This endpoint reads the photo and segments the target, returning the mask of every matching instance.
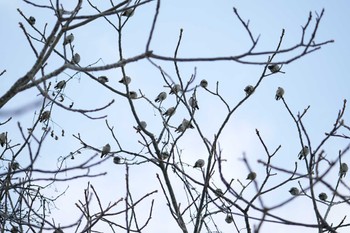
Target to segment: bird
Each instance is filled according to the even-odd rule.
[[[63,45],[66,45],[72,43],[74,40],[74,36],[71,32],[64,40]]]
[[[76,64],[78,64],[80,61],[80,55],[77,53],[75,53],[72,59],[72,62]]]
[[[20,168],[20,164],[16,161],[15,160],[12,164],[11,162],[11,168],[14,172],[15,171]]]
[[[7,133],[6,132],[2,132],[0,135],[0,144],[2,148],[7,142]]]
[[[139,133],[142,129],[146,129],[147,125],[148,124],[144,121],[140,121],[140,124],[136,127],[135,128],[137,133]]]
[[[131,78],[128,76],[124,76],[120,81],[119,79],[119,83],[121,83],[127,85],[131,82]]]
[[[323,193],[320,193],[318,197],[319,197],[320,200],[325,201],[326,201],[326,200],[328,197],[326,193],[322,192]]]
[[[247,178],[245,179],[250,180],[254,180],[256,178],[257,174],[254,172],[250,172],[247,176]]]
[[[284,90],[282,87],[278,87],[278,90],[277,88],[275,98],[277,101],[283,97],[285,91]]]
[[[109,81],[109,80],[107,76],[99,76],[97,80],[102,83],[104,84]]]
[[[17,226],[12,226],[11,231],[10,229],[10,233],[19,233],[19,230]],[[55,231],[54,233],[56,233]]]
[[[194,128],[194,127],[191,123],[191,122],[186,119],[183,119],[182,126],[183,124],[186,129],[189,128]]]
[[[233,222],[233,218],[231,214],[227,214],[225,220],[226,223],[232,223]]]
[[[254,87],[251,85],[249,85],[245,87],[244,90],[246,94],[246,96],[251,95],[254,91]]]
[[[214,192],[216,196],[221,197],[225,194],[223,192],[222,189],[218,188],[217,188]]]
[[[208,84],[207,80],[203,79],[202,81],[201,79],[200,85],[201,87],[206,88],[207,88]]]
[[[46,111],[44,111],[41,115],[39,119],[40,119],[40,122],[47,121],[50,117],[50,111],[48,110]]]
[[[101,158],[104,158],[102,157],[110,153],[111,147],[109,143],[108,143],[104,146],[103,146],[101,154]]]
[[[179,125],[175,131],[176,132],[181,133],[179,132],[183,132],[188,128],[194,128],[194,127],[187,119],[183,119],[182,123]]]
[[[161,160],[165,160],[169,158],[170,156],[168,152],[166,151],[162,152],[161,151],[160,158]]]
[[[192,109],[196,109],[199,110],[198,101],[197,101],[195,96],[191,96],[193,97],[190,97],[189,102],[188,100],[190,107],[191,105]]]
[[[309,153],[309,148],[306,144],[299,153],[298,155],[299,157],[298,156],[299,160],[300,160],[306,157]]]
[[[55,86],[54,89],[58,90],[59,88],[59,90],[63,89],[66,85],[66,81],[64,80],[59,81]]]
[[[289,191],[291,195],[296,196],[297,194],[298,196],[300,192],[298,188],[294,187],[292,187]]]
[[[198,159],[195,163],[193,167],[194,168],[198,168],[196,167],[201,168],[205,165],[205,161],[202,159]]]
[[[168,93],[171,94],[177,94],[181,89],[181,88],[180,84],[174,84],[171,88],[170,92]]]
[[[64,233],[62,229],[59,227],[60,228],[56,228],[53,233]]]
[[[113,163],[118,164],[120,164],[121,160],[122,159],[118,156],[115,156],[113,159]]]
[[[161,102],[165,100],[167,96],[166,92],[162,92],[156,97],[155,102]]]
[[[345,163],[341,163],[339,171],[339,175],[341,179],[342,178],[345,177],[348,170],[348,165]]]
[[[175,132],[180,133],[180,132],[184,132],[186,129],[182,123],[175,129]]]
[[[138,96],[136,92],[134,91],[130,91],[129,94],[129,98],[132,99],[137,99]]]
[[[130,17],[134,14],[134,10],[135,9],[131,8],[126,10],[120,15],[126,17]]]
[[[277,64],[272,64],[274,65],[269,65],[268,68],[271,72],[272,73],[276,73],[280,71],[280,66]]]
[[[34,25],[36,21],[35,17],[31,16],[30,16],[28,20],[30,25]]]
[[[171,107],[167,109],[163,114],[163,116],[167,117],[168,115],[168,117],[172,116],[175,112],[175,110],[176,112],[175,107]]]

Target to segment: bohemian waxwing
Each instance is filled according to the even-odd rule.
[[[208,84],[207,80],[203,79],[202,81],[201,79],[200,85],[201,87],[206,88],[207,88]]]
[[[245,94],[246,92],[246,96],[251,95],[254,91],[254,87],[251,85],[246,86],[244,89]]]
[[[74,36],[71,32],[64,40],[63,45],[66,45],[72,43],[74,40]]]
[[[107,143],[104,147],[103,145],[101,156],[102,159],[103,157],[104,156],[110,153],[111,149],[111,147],[109,143]]]
[[[309,153],[309,147],[305,145],[301,150],[298,155],[299,157],[298,156],[299,160],[300,160],[306,157]]]
[[[167,96],[166,92],[162,92],[156,97],[155,102],[161,102],[165,100]]]
[[[131,80],[132,79],[128,76],[124,76],[120,81],[119,79],[119,83],[121,83],[125,85],[126,85],[130,84]]]
[[[168,93],[171,94],[177,94],[181,89],[181,85],[179,84],[174,84],[171,88],[170,92]]]
[[[198,159],[195,163],[193,167],[196,168],[196,167],[200,168],[204,167],[205,163],[206,162],[202,159]]]
[[[278,89],[276,91],[275,99],[278,100],[282,98],[284,94],[285,91],[284,90],[282,87],[278,87]]]

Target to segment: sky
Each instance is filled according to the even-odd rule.
[[[285,33],[281,48],[288,48],[299,42],[301,37],[301,26],[306,24],[310,12],[314,15],[309,28],[314,26],[316,15],[325,10],[316,37],[316,42],[335,40],[316,51],[282,67],[285,74],[278,73],[265,78],[253,95],[237,110],[223,132],[219,141],[223,156],[227,161],[223,167],[226,177],[241,180],[244,184],[248,170],[241,160],[245,153],[251,166],[257,173],[257,183],[261,184],[265,169],[257,160],[266,160],[266,155],[254,129],[259,130],[269,150],[273,151],[281,144],[280,152],[274,157],[273,164],[288,169],[293,169],[301,148],[295,124],[281,102],[274,99],[277,86],[285,89],[285,99],[294,115],[310,106],[303,120],[315,148],[324,137],[324,133],[330,130],[345,99],[350,99],[350,83],[347,70],[350,64],[348,57],[349,46],[350,18],[348,11],[350,4],[347,0],[334,1],[312,0],[301,3],[296,1],[222,1],[196,0],[161,1],[160,12],[150,47],[156,55],[173,56],[181,28],[183,32],[178,57],[185,58],[231,56],[246,52],[251,43],[248,35],[233,12],[234,6],[245,21],[249,20],[249,27],[254,37],[260,36],[256,51],[270,51],[275,50],[283,28]],[[52,10],[39,10],[20,1],[0,1],[0,50],[2,55],[0,70],[6,69],[6,73],[0,77],[0,97],[20,77],[26,74],[35,61],[35,57],[17,23],[23,22],[30,33],[36,34],[24,21],[16,9],[21,9],[26,16],[35,16],[37,28],[42,29],[47,22],[49,31],[52,27],[55,19]],[[107,90],[79,72],[69,82],[64,90],[67,104],[74,100],[74,106],[81,109],[102,107],[114,98],[115,104],[93,116],[106,115],[124,149],[138,151],[143,150],[138,141],[142,139],[133,128],[137,123],[132,117],[126,100]],[[38,168],[56,168],[58,159],[81,147],[80,142],[72,136],[79,133],[86,142],[100,149],[109,141],[113,150],[117,145],[106,126],[104,119],[93,121],[79,114],[54,107],[50,124],[57,134],[64,128],[66,136],[55,140],[49,137],[41,150]],[[124,196],[125,168],[112,163],[110,158],[91,172],[108,172],[105,176],[93,179],[83,179],[65,183],[54,183],[46,192],[53,197],[69,187],[63,196],[58,199],[52,214],[61,225],[68,224],[80,214],[73,204],[83,197],[83,191],[90,182],[100,194],[105,205]],[[193,86],[205,78],[209,84],[208,89],[214,91],[218,82],[220,94],[231,106],[235,106],[245,95],[243,89],[248,85],[255,85],[265,66],[240,64],[232,61],[178,63],[184,81],[188,81],[196,68],[196,77]],[[80,66],[86,66],[96,62],[100,66],[118,61],[117,34],[110,25],[101,19],[73,31],[75,51],[81,55]],[[160,172],[147,163],[137,166],[131,166],[129,178],[135,201],[147,192],[159,191],[140,205],[140,219],[148,210],[152,199],[156,199],[154,211],[150,224],[143,232],[179,232],[169,213],[155,174]],[[20,114],[16,114],[8,124],[0,126],[0,132],[8,131],[14,143],[20,143],[22,139],[16,122],[20,122],[24,129],[30,128],[37,116],[40,107],[34,104],[41,100],[36,89],[31,89],[17,95],[0,111],[0,122],[4,121],[13,110],[24,109]],[[137,9],[124,28],[122,39],[124,57],[129,58],[144,52],[155,10],[155,1]],[[141,90],[151,101],[162,91],[168,91],[158,70],[146,60],[140,60],[124,67],[131,78],[130,90]],[[198,87],[197,96],[200,109],[196,114],[196,119],[207,139],[212,140],[227,112],[221,100]],[[206,158],[206,152],[196,131],[187,130],[179,144],[184,162],[191,165],[199,158]],[[143,99],[133,101],[141,120],[147,121],[147,129],[155,134],[159,133],[162,123],[159,113]],[[282,216],[290,216],[303,222],[313,220],[308,211],[294,211],[311,207],[307,197],[301,196],[274,214]],[[265,198],[265,202],[272,205],[291,198],[288,191],[292,186],[298,186],[297,182],[286,185]],[[345,148],[348,142],[338,139],[332,139],[323,146],[329,159],[335,159],[339,150]],[[116,81],[122,76],[120,69],[93,72],[95,76],[106,75],[110,80],[109,85],[121,91],[126,89]],[[265,223],[261,232],[296,232],[301,228]],[[65,162],[65,166],[76,166],[96,152],[82,149],[82,154]],[[176,74],[172,62],[153,60],[159,65],[176,81]],[[335,206],[329,217],[337,224],[342,219],[345,210]],[[52,71],[64,62],[54,54],[48,61],[47,72]],[[171,121],[176,127],[186,115],[185,109],[179,109]],[[223,214],[218,222],[223,233],[232,231],[233,226],[225,223]],[[76,71],[68,71],[50,80],[53,84],[72,75]],[[287,177],[279,172],[267,186],[271,187]],[[161,104],[165,109],[175,104],[175,98],[170,96]],[[72,9],[76,1],[60,1],[68,11]],[[28,154],[17,159],[23,168],[28,164]],[[95,12],[85,2],[82,9],[83,15]],[[296,53],[285,55],[276,55],[276,62],[293,57]],[[182,185],[173,181],[179,193],[179,199],[184,198]],[[189,174],[200,179],[200,171],[188,167]],[[333,170],[327,178],[329,182],[337,180],[337,170]],[[225,188],[218,177],[213,177],[217,187]],[[298,160],[298,172],[305,172],[304,164]],[[246,195],[254,195],[254,186],[248,186]],[[249,59],[261,61],[267,61],[266,55]],[[321,186],[317,186],[316,192],[329,191]],[[93,2],[103,8],[108,7],[107,3]],[[345,124],[349,121],[349,110],[344,115]],[[310,36],[311,29],[306,32],[306,39]],[[315,229],[302,229],[307,233]],[[101,224],[100,230],[108,232]],[[58,43],[59,48],[62,52],[62,44]],[[349,157],[342,160],[349,163]],[[237,181],[234,186],[239,189]]]

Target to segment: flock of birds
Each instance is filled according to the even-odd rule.
[[[179,133],[184,131],[189,128],[194,128],[190,121],[184,118],[180,125],[175,129],[175,132]],[[194,95],[189,98],[188,103],[191,108],[199,110],[198,101]],[[158,94],[154,100],[154,102],[158,103],[162,103],[167,97],[167,93],[164,91]],[[111,147],[109,143],[102,147],[101,158],[109,154],[111,150]],[[181,90],[180,84],[174,84],[170,90],[169,95],[174,94],[178,94]],[[276,91],[275,98],[276,100],[280,100],[283,96],[285,92],[282,87],[278,87]],[[169,107],[163,114],[164,117],[169,117],[175,114],[175,107]],[[193,167],[202,169],[205,164],[205,160],[199,158],[195,163]],[[140,121],[140,124],[135,128],[137,133],[141,132],[141,131],[147,127],[147,123],[144,121]],[[247,96],[252,94],[255,88],[250,84],[243,89]],[[269,65],[268,68],[272,73],[280,72],[280,66],[276,65]],[[118,82],[126,85],[130,84],[132,78],[125,76]],[[306,156],[309,152],[306,145],[299,154],[299,160]],[[255,172],[250,172],[247,177],[247,180],[254,180],[257,176]],[[199,85],[203,88],[207,88],[208,84],[208,80],[202,79]],[[101,83],[105,83],[109,81],[106,76],[99,76],[98,79]],[[129,98],[133,99],[137,99],[137,93],[130,90],[129,94]],[[62,88],[66,85],[62,81],[57,84],[55,88]],[[121,158],[117,157],[119,160],[114,162],[119,163]],[[165,159],[169,156],[164,156]]]
[[[194,128],[190,121],[184,118],[180,125],[175,129],[175,132],[179,133],[184,131],[189,128]],[[158,103],[162,103],[167,97],[167,93],[163,91],[158,94],[154,100],[154,102]],[[188,99],[189,106],[194,109],[199,109],[198,102],[194,95]],[[111,147],[108,142],[102,149],[101,154],[101,158],[108,155],[111,151]],[[169,107],[162,115],[165,117],[169,117],[175,114],[176,110],[175,107]],[[171,88],[169,94],[176,94],[180,92],[181,88],[180,84],[174,84]],[[137,127],[134,127],[137,133],[141,132],[141,131],[147,127],[147,123],[141,120]],[[132,78],[125,76],[118,82],[126,85],[130,84]],[[105,76],[100,76],[96,79],[104,84],[110,80]],[[130,99],[137,99],[137,92],[129,91],[128,95]],[[205,163],[203,159],[200,159],[195,165],[194,167],[202,168]],[[203,79],[199,85],[204,88],[207,88],[208,84],[207,80]],[[54,87],[60,88],[64,88],[65,84],[61,81]],[[163,160],[169,157],[169,155],[162,154],[162,158]],[[116,163],[120,163],[120,157],[117,161],[113,161]],[[45,119],[48,117],[42,115],[41,118]],[[119,157],[114,157],[117,158]]]
[[[180,125],[176,128],[175,132],[180,133],[189,128],[194,128],[190,121],[184,118]],[[309,147],[305,145],[298,154],[299,161],[304,158],[309,154]],[[190,97],[188,102],[192,109],[195,109],[199,110],[198,102],[195,96]],[[348,167],[346,163],[341,163],[339,173],[340,178],[345,177],[348,170]],[[283,98],[285,92],[282,87],[278,87],[276,91],[275,98],[277,101]],[[46,122],[50,117],[50,111],[43,111],[39,118],[39,122]],[[277,64],[267,65],[271,73],[276,73],[281,72],[281,67]],[[157,103],[163,102],[167,97],[167,92],[162,92],[153,100]],[[74,37],[73,33],[68,34],[63,41],[64,46],[70,44],[74,41]],[[102,148],[101,157],[102,158],[111,152],[111,147],[108,143]],[[164,117],[169,117],[175,114],[175,107],[169,107],[163,114]],[[176,94],[181,90],[181,86],[178,84],[174,84],[168,94]],[[7,133],[4,132],[0,134],[0,144],[3,148],[7,141]],[[66,80],[61,80],[53,87],[57,90],[62,90],[66,85]],[[248,85],[243,89],[247,96],[252,94],[255,89],[253,85]],[[202,159],[198,159],[195,163],[193,167],[202,169],[206,162]],[[130,8],[122,12],[121,16],[130,17],[134,14],[134,9]],[[140,124],[136,127],[136,132],[140,132],[147,127],[147,123],[144,121],[140,121]],[[79,54],[75,53],[72,57],[71,63],[78,64],[81,59]],[[126,85],[130,84],[132,78],[125,76],[118,82]],[[288,191],[293,195],[299,195],[300,191],[297,187],[293,187]],[[103,84],[110,80],[105,76],[100,76],[96,79]],[[138,96],[136,92],[130,91],[128,94],[130,99],[137,99]],[[247,180],[253,180],[257,177],[255,172],[250,172],[247,177]],[[207,88],[208,84],[207,80],[203,79],[200,83],[200,87]],[[32,15],[28,19],[29,24],[33,26],[36,20]],[[320,193],[318,197],[322,200],[326,200],[328,196],[324,193]],[[49,43],[52,44],[56,38],[54,35]],[[114,161],[118,163],[120,161]]]
[[[189,128],[194,128],[190,121],[184,118],[180,125],[175,129],[175,132],[180,133],[184,131]],[[199,110],[198,101],[194,95],[189,98],[188,103],[191,108]],[[158,103],[162,103],[167,97],[167,93],[164,91],[158,94],[154,100],[154,102]],[[276,91],[275,98],[277,101],[283,98],[285,92],[282,87],[278,87]],[[181,90],[180,84],[174,84],[171,88],[169,95],[178,94]],[[50,117],[50,111],[44,111],[39,118],[40,122],[46,122]],[[107,143],[102,149],[101,158],[109,154],[111,150],[111,146]],[[299,159],[305,158],[308,153],[309,155],[309,150],[308,146],[304,146],[304,148],[300,152],[298,156]],[[163,114],[164,117],[169,117],[175,114],[175,107],[169,107]],[[140,121],[140,124],[135,128],[137,133],[141,132],[143,128],[145,130],[148,124],[144,121]],[[255,89],[253,85],[248,85],[243,89],[247,96],[252,94]],[[131,79],[129,76],[125,76],[117,82],[125,85],[129,85],[131,83]],[[281,67],[276,64],[272,65],[269,65],[268,68],[272,73],[280,72]],[[61,80],[56,84],[54,88],[58,90],[65,88],[66,84],[66,80]],[[205,161],[202,159],[198,159],[193,167],[196,168],[201,168],[205,165]],[[71,43],[74,39],[73,34],[69,34],[65,39],[63,43],[65,45]],[[104,84],[110,81],[107,76],[100,76],[96,79],[100,82]],[[130,99],[134,99],[138,98],[137,93],[133,91],[129,91],[128,95]],[[203,88],[207,88],[208,84],[208,80],[202,79],[199,85]],[[249,180],[254,180],[256,176],[256,172],[250,172],[247,178]],[[4,134],[0,134],[0,144],[3,140]],[[341,169],[346,173],[345,168]],[[74,55],[73,58],[74,61]]]

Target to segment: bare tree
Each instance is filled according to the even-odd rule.
[[[268,77],[286,74],[285,66],[333,42],[329,40],[317,42],[317,35],[325,11],[309,15],[301,29],[300,35],[292,46],[284,46],[285,29],[281,31],[272,49],[264,51],[258,50],[259,38],[251,29],[249,22],[236,8],[232,8],[232,18],[237,20],[249,39],[250,46],[245,52],[228,56],[198,57],[180,57],[185,31],[181,28],[171,56],[156,52],[152,48],[160,18],[162,1],[141,0],[103,3],[96,1],[76,1],[74,8],[69,9],[58,1],[51,1],[45,6],[34,1],[22,0],[30,9],[50,15],[47,20],[26,14],[27,9],[17,9],[23,20],[19,25],[36,59],[25,75],[19,77],[7,91],[0,96],[1,127],[16,124],[18,128],[0,132],[1,153],[0,182],[0,226],[1,232],[102,232],[120,232],[145,232],[159,211],[155,208],[167,209],[166,222],[176,222],[177,229],[173,232],[223,232],[225,228],[233,232],[261,232],[263,228],[276,225],[296,226],[320,232],[336,232],[350,227],[345,215],[341,219],[329,214],[338,208],[348,208],[349,198],[349,187],[344,181],[348,168],[342,159],[349,149],[349,127],[343,120],[346,108],[345,99],[329,130],[318,144],[312,137],[304,120],[309,112],[310,106],[295,114],[284,94],[286,87],[277,89],[274,97],[289,116],[286,120],[294,125],[296,137],[300,145],[299,161],[288,167],[275,162],[277,157],[281,156],[281,145],[274,147],[264,140],[264,133],[256,128],[256,135],[266,156],[253,164],[244,152],[239,166],[245,166],[248,172],[246,181],[230,176],[227,151],[220,146],[223,135],[234,121],[234,117],[257,92]],[[230,61],[238,64],[259,66],[260,72],[254,82],[244,88],[240,99],[233,101],[223,95],[221,90],[229,87],[222,86],[220,77],[214,84],[199,74],[195,64],[214,63],[222,61]],[[77,39],[78,32],[87,31],[95,22],[112,31],[111,48],[115,56],[111,60],[103,57],[94,60],[93,48],[83,48],[78,45],[79,40],[88,40],[97,47],[98,34]],[[128,38],[128,25],[133,23],[134,15],[146,8],[153,10],[146,14],[151,23],[147,34],[139,42],[145,50],[133,56],[126,56],[128,48],[124,43]],[[81,191],[82,198],[74,203],[81,216],[76,219],[68,218],[66,222],[58,222],[54,213],[59,213],[58,200],[65,198],[71,184],[76,181],[82,181],[86,188]],[[110,175],[110,171],[105,170],[110,163],[124,172],[124,177],[117,179],[123,194],[107,201],[104,192],[95,187],[94,182],[97,178]],[[301,221],[293,215],[286,217],[279,214],[289,205],[297,202],[301,197],[313,207],[303,210],[314,217],[312,222]],[[135,78],[131,76],[129,67],[137,67],[141,62],[158,77],[145,81],[157,86],[134,88]],[[24,103],[28,108],[13,107],[4,110],[14,98],[26,92],[33,93],[33,98]],[[344,142],[337,155],[326,156],[325,143],[331,140]],[[191,140],[196,143],[196,147],[202,155],[188,160],[184,143]],[[52,151],[44,149],[53,145],[65,149],[65,155],[51,159],[51,165],[45,160]],[[221,121],[215,123],[198,120],[210,111],[217,111],[221,116]],[[80,96],[84,92],[89,92],[92,98],[103,96],[103,104],[95,107]],[[14,123],[14,117],[29,114],[33,120],[30,126],[23,122]],[[203,112],[202,108],[205,104],[199,96],[215,101],[215,107]],[[53,195],[49,194],[52,187],[62,184],[68,188]],[[135,187],[142,186],[146,182],[158,187],[135,191]],[[183,65],[192,66],[192,74],[186,75],[184,71]],[[146,180],[147,175],[140,175],[140,169],[152,174],[152,180]],[[77,80],[81,82],[78,90],[68,89]],[[74,142],[74,150],[66,149],[67,139]],[[110,138],[101,145],[93,142],[101,137]],[[266,200],[282,192],[282,196],[271,203]],[[83,133],[77,132],[78,126],[92,129]],[[67,121],[74,128],[66,129],[60,125]],[[119,78],[111,77],[108,72],[119,72]],[[6,77],[6,69],[0,72],[1,79]],[[71,123],[71,116],[77,116],[79,120]],[[105,189],[111,189],[111,184],[105,183]],[[329,177],[338,177],[336,182],[332,182]],[[318,192],[319,186],[328,191]],[[156,199],[155,195],[161,195],[163,199]],[[207,130],[209,123],[214,131]],[[92,127],[98,121],[99,128]],[[125,138],[132,133],[136,136]],[[263,172],[257,172],[259,166]]]

